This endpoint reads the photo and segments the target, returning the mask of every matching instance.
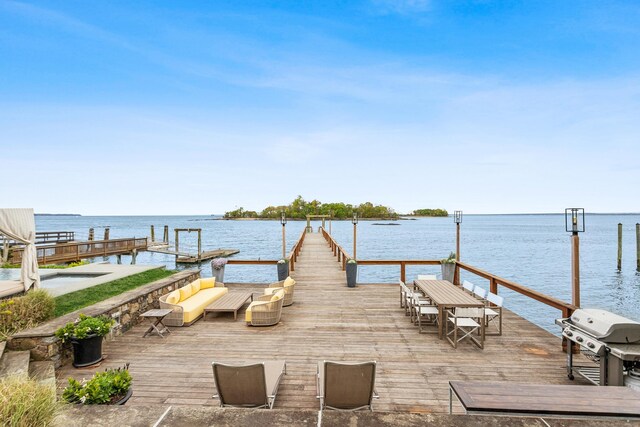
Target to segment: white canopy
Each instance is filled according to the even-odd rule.
[[[0,233],[14,240],[25,244],[26,246],[22,256],[21,275],[21,280],[24,286],[25,291],[29,290],[32,285],[36,290],[40,285],[40,279],[38,270],[37,253],[35,242],[35,221],[33,209],[0,209]]]

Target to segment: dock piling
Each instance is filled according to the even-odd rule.
[[[95,240],[94,239],[94,228],[89,228],[88,240],[91,241]]]
[[[166,225],[164,226],[163,239],[163,243],[169,244],[169,229],[168,225]]]
[[[640,224],[636,223],[636,271],[640,271]]]
[[[137,249],[133,249],[131,253],[131,257],[132,257],[131,261],[131,265],[135,265],[136,264],[136,260],[138,252]]]
[[[104,234],[104,239],[102,240],[109,240],[110,234],[110,227],[105,227]]]
[[[155,242],[155,232],[154,225],[151,225],[150,228],[150,234],[151,242]]]
[[[621,270],[622,262],[622,223],[618,223],[618,241],[617,262],[617,268],[619,272]]]

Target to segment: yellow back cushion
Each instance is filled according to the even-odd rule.
[[[295,280],[289,276],[289,277],[286,278],[283,284],[284,287],[291,286],[295,285]]]
[[[201,284],[200,279],[198,279],[190,284],[192,289],[192,295],[194,295],[198,292],[199,292],[201,288]]]
[[[215,287],[215,278],[213,277],[209,278],[203,278],[199,279],[200,281],[200,289],[204,289],[211,288]]]
[[[171,304],[177,304],[180,300],[180,294],[179,290],[175,290],[171,292],[170,292],[167,297],[166,299],[166,303]]]
[[[191,284],[188,284],[181,288],[179,288],[180,296],[180,301],[183,301],[189,298],[192,294],[192,289]]]
[[[273,302],[277,301],[282,298],[284,297],[284,290],[282,289],[280,290],[274,294],[273,295],[270,301]]]

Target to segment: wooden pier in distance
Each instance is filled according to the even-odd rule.
[[[146,250],[151,252],[167,254],[176,256],[176,263],[193,264],[219,257],[227,257],[241,252],[236,249],[228,249],[202,250],[202,228],[182,228],[174,229],[175,233],[175,250],[169,249],[169,241],[158,242],[154,242],[154,227],[151,228],[152,241]],[[184,252],[180,250],[180,241],[179,237],[181,232],[198,232],[197,249],[197,253],[195,254]],[[165,225],[165,240],[169,231]]]

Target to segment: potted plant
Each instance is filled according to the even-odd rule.
[[[447,258],[441,260],[441,264],[442,276],[443,280],[446,280],[453,283],[454,279],[455,270],[456,254],[452,251]]]
[[[80,382],[72,378],[68,379],[69,384],[65,389],[62,396],[64,400],[70,403],[83,404],[94,404],[123,405],[132,396],[132,378],[128,370],[129,364],[126,364],[124,367],[115,369],[107,369],[103,372],[98,372],[88,381],[84,380]]]
[[[92,365],[102,361],[102,345],[103,337],[108,334],[114,324],[114,320],[106,316],[93,317],[80,314],[78,319],[74,322],[70,322],[56,331],[55,335],[64,342],[70,341],[73,347],[73,366],[78,368]]]
[[[356,287],[357,277],[357,261],[352,258],[347,261],[346,266],[347,287]]]
[[[212,275],[215,279],[216,282],[224,282],[224,273],[225,267],[228,261],[227,259],[222,257],[217,257],[219,258],[214,258],[211,262],[212,271]]]
[[[280,259],[277,263],[277,269],[278,281],[281,281],[286,279],[289,275],[289,260],[287,259]]]

